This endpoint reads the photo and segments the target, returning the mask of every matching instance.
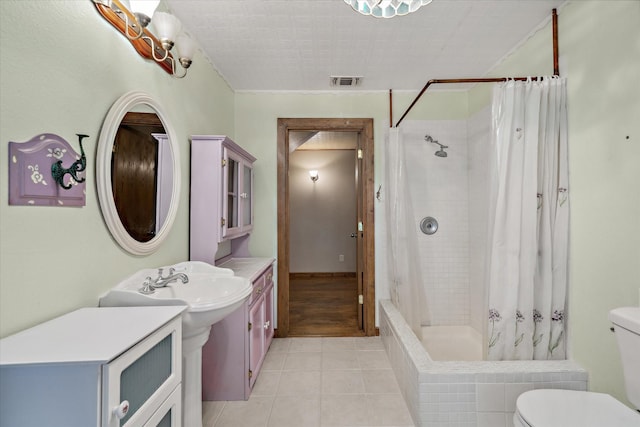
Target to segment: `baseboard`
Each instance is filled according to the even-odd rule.
[[[322,278],[356,278],[356,272],[301,272],[299,273],[289,273],[289,279],[299,279]]]

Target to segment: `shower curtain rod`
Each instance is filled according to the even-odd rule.
[[[449,79],[433,79],[429,80],[401,117],[394,127],[398,127],[402,121],[428,88],[433,84],[468,83],[479,83],[502,82],[509,80],[525,81],[528,79],[537,80],[537,77],[498,77],[494,78],[471,78]],[[553,59],[554,75],[559,77],[558,44],[557,11],[554,7],[552,10],[552,23],[553,45]],[[391,127],[392,120],[390,120],[390,125]]]

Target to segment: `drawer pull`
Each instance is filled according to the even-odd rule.
[[[124,400],[117,406],[113,409],[113,413],[117,419],[122,419],[127,415],[130,406],[128,401]]]

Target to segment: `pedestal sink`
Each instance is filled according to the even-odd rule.
[[[182,398],[182,425],[186,427],[202,427],[202,398],[201,394],[202,356],[202,347],[208,340],[211,326],[236,310],[249,296],[252,290],[251,284],[248,279],[236,277],[232,270],[215,267],[204,262],[191,261],[162,267],[165,275],[170,271],[188,276],[188,283],[177,280],[162,287],[156,288],[150,293],[149,282],[153,283],[158,274],[158,269],[143,269],[125,279],[100,297],[100,306],[140,306],[163,305],[184,305],[188,307],[182,318],[183,333],[182,348],[183,361]]]

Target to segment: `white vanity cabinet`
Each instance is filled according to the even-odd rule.
[[[136,427],[181,426],[181,361],[182,337],[181,314],[185,307],[174,306],[170,307],[137,307],[83,308],[0,340],[0,425],[10,427]]]
[[[213,264],[218,243],[248,234],[253,226],[253,164],[256,159],[250,154],[226,136],[208,135],[193,135],[191,139],[191,157],[190,248],[191,260],[198,260]]]
[[[274,335],[273,300],[274,291],[273,270],[273,258],[232,258],[218,266],[232,269],[236,276],[245,277],[251,280],[253,287],[252,294],[242,306],[224,319],[212,326],[209,339],[203,348],[203,400],[215,401],[226,400],[238,401],[248,399]]]

